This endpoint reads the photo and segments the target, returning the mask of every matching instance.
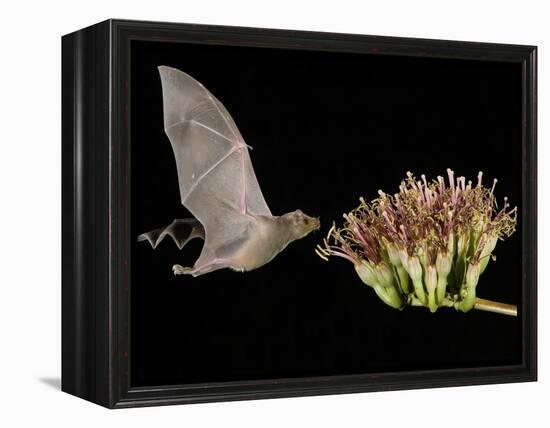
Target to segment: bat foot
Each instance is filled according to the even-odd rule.
[[[178,275],[189,274],[193,271],[193,268],[189,267],[184,267],[178,264],[175,264],[172,268],[174,275]]]

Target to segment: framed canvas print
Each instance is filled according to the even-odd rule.
[[[63,296],[62,390],[110,408],[527,381],[536,379],[536,47],[526,46],[164,23],[109,20],[62,37]]]

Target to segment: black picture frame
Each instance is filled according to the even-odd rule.
[[[62,42],[62,390],[106,407],[113,408],[361,392],[531,381],[537,380],[537,184],[536,47],[513,45],[294,31],[118,20],[111,19],[65,36]],[[520,63],[522,68],[522,197],[521,204],[522,286],[520,311],[522,315],[522,363],[517,365],[403,372],[223,382],[170,386],[130,387],[130,269],[129,190],[130,172],[128,115],[130,95],[129,74],[131,40],[174,42],[186,41],[197,44],[243,46],[437,58],[447,58]]]

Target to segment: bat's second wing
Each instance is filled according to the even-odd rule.
[[[205,245],[196,266],[209,262],[215,257],[216,249],[241,240],[250,228],[255,215],[271,215],[260,188],[253,169],[247,147],[235,123],[223,105],[200,83],[185,73],[173,68],[163,66],[159,68],[162,83],[165,131],[172,145],[176,161],[181,199],[183,205],[203,224],[205,231]]]

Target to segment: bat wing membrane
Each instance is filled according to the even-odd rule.
[[[204,225],[206,238],[204,248],[195,266],[210,262],[216,255],[216,248],[241,239],[250,231],[254,216],[263,215],[272,216],[263,196],[254,172],[247,147],[235,123],[223,105],[201,84],[185,73],[170,67],[161,66],[159,69],[162,81],[165,131],[169,138],[175,155],[182,204]]]

